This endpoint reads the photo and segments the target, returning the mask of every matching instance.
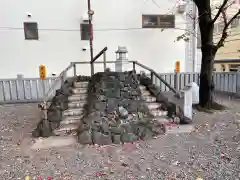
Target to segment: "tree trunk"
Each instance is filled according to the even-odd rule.
[[[205,4],[205,6],[203,7],[198,8],[199,12],[199,24],[201,35],[201,44],[202,56],[201,71],[200,78],[199,99],[199,104],[201,107],[210,109],[212,104],[213,98],[214,83],[213,82],[213,65],[216,52],[215,46],[213,44],[213,35],[214,25],[212,22],[211,13],[205,13],[207,12],[211,12],[210,5],[209,3],[209,6]]]
[[[202,47],[202,62],[201,67],[200,82],[199,95],[200,99],[199,103],[201,107],[210,109],[212,104],[213,98],[214,83],[213,80],[213,63],[215,55],[213,55],[212,50],[213,52],[212,47],[205,45],[205,47]]]

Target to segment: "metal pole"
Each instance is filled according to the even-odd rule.
[[[103,54],[104,67],[104,73],[106,69],[106,50]]]
[[[136,67],[135,62],[133,62],[133,70],[135,73]]]
[[[93,13],[92,15],[91,13],[91,0],[88,0],[88,11],[89,25],[90,37],[89,41],[90,47],[90,57],[91,61],[90,62],[93,60],[93,33],[92,18]],[[93,63],[90,63],[91,65],[91,75],[95,74],[94,73],[94,67]]]
[[[76,69],[76,64],[73,65],[74,76],[78,75],[77,74]]]

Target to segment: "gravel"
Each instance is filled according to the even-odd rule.
[[[220,98],[223,103],[234,107],[226,111],[210,114],[197,113],[194,118],[194,122],[196,125],[196,130],[190,134],[180,134],[162,135],[146,142],[141,141],[131,144],[103,146],[84,146],[77,144],[73,146],[45,150],[41,149],[36,151],[30,150],[30,145],[35,142],[31,137],[31,132],[39,120],[38,117],[39,112],[36,104],[9,105],[0,107],[0,155],[1,159],[0,164],[0,179],[23,179],[27,174],[33,179],[37,179],[39,175],[44,179],[50,178],[60,180],[92,180],[96,179],[127,180],[135,180],[139,179],[148,180],[182,179],[187,180],[201,178],[205,180],[235,180],[240,179],[240,112],[239,101],[234,99],[230,101],[228,98]]]

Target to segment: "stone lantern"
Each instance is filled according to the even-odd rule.
[[[123,47],[119,46],[116,52],[114,53],[116,53],[116,57],[115,70],[117,72],[122,72],[123,67],[123,63],[127,61],[128,60],[127,58],[127,54],[128,52],[126,47]]]

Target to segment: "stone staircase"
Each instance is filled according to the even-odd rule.
[[[140,84],[140,88],[142,96],[142,97],[151,113],[155,118],[155,120],[161,123],[165,124],[166,130],[166,134],[172,134],[185,133],[189,133],[194,130],[194,126],[190,124],[191,125],[178,125],[176,121],[168,117],[167,114],[169,112],[161,110],[161,103],[156,102],[156,97],[152,96],[150,92],[147,90],[145,86],[141,85]]]
[[[55,129],[54,132],[55,135],[61,136],[70,135],[68,134],[76,135],[77,131],[76,131],[81,122],[81,119],[83,115],[83,108],[86,102],[88,82],[75,82],[74,85],[72,92],[73,90],[73,95],[68,97],[68,110],[65,110],[63,113],[63,118],[60,124],[59,128]]]
[[[73,95],[68,97],[68,105],[69,109],[64,111],[63,114],[63,119],[60,123],[60,124],[59,128],[55,129],[54,132],[57,136],[76,135],[77,131],[77,129],[81,123],[81,119],[83,116],[83,108],[86,102],[88,82],[75,82],[74,84]],[[193,127],[193,125],[179,125],[169,126],[169,125],[173,120],[167,117],[167,111],[165,111],[161,110],[161,104],[157,102],[155,97],[151,96],[150,91],[146,90],[145,86],[139,85],[140,88],[143,100],[153,116],[155,117],[155,120],[166,125],[166,133],[187,133],[192,131]]]

